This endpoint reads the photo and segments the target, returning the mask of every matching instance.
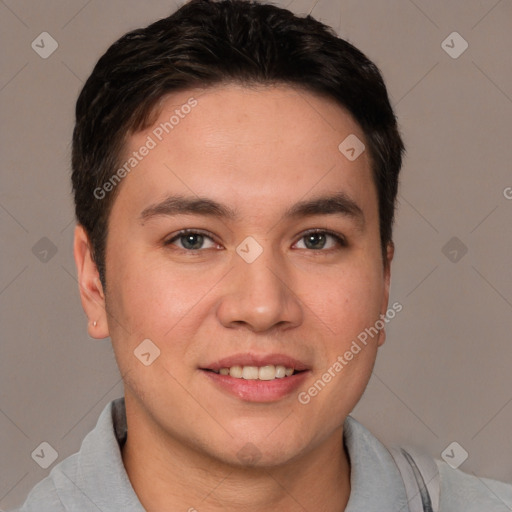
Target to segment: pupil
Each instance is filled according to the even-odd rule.
[[[185,248],[194,250],[196,249],[200,249],[202,245],[203,241],[203,235],[197,234],[187,234],[189,235],[184,235],[182,238],[183,245]]]
[[[314,233],[306,236],[306,247],[310,248],[311,249],[318,249],[322,248],[325,244],[325,234],[319,233]]]

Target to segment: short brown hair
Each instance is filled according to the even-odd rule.
[[[127,136],[147,127],[153,117],[156,104],[165,95],[174,92],[232,82],[243,84],[289,84],[332,98],[349,111],[362,128],[368,143],[374,179],[378,193],[381,245],[384,253],[391,239],[398,180],[404,147],[382,77],[375,64],[348,42],[338,37],[332,29],[309,16],[299,17],[284,9],[250,0],[191,0],[170,16],[143,28],[129,32],[113,44],[99,60],[83,88],[77,101],[72,156],[72,180],[77,221],[84,227],[91,241],[93,256],[105,287],[105,249],[108,230],[108,219],[119,185],[104,197],[98,198],[95,191],[110,179],[120,164],[119,159]]]

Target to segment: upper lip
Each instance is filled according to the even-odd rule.
[[[229,356],[228,356],[206,365],[200,368],[217,371],[223,368],[229,368],[235,366],[255,366],[259,367],[271,365],[281,365],[287,368],[293,368],[297,371],[309,370],[308,366],[299,360],[284,354],[275,353],[269,354],[262,354],[241,353]]]

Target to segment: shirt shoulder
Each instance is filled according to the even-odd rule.
[[[73,474],[76,469],[76,463],[77,453],[67,458],[54,468],[49,475],[34,486],[31,490],[22,506],[18,509],[10,512],[66,512],[67,510],[63,504],[56,485],[64,479],[66,474]]]
[[[439,470],[441,486],[440,489],[440,512],[453,512],[463,510],[466,512],[482,512],[482,510],[496,512],[510,512],[512,509],[512,485],[494,480],[474,476],[452,468],[443,461],[436,461]]]
[[[116,512],[143,512],[144,510],[131,485],[122,461],[121,446],[126,436],[126,419],[124,398],[111,401],[103,410],[94,429],[85,437],[78,452],[68,457],[54,467],[48,476],[40,482],[31,490],[24,503],[16,512],[97,512],[101,510]]]
[[[33,487],[21,508],[11,511],[12,512],[65,512],[55,487],[49,478],[46,478]]]

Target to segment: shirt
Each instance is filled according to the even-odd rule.
[[[124,398],[118,398],[107,405],[102,412],[95,427],[84,439],[79,451],[65,459],[53,468],[48,476],[35,486],[18,512],[145,512],[130,482],[122,461],[121,448],[127,436],[126,415]],[[349,456],[351,468],[351,492],[345,512],[408,512],[408,507],[405,488],[399,471],[388,450],[364,427],[349,415],[344,424],[343,440]],[[512,512],[512,485],[473,476],[453,469],[444,462],[438,461],[441,483],[439,512]]]

